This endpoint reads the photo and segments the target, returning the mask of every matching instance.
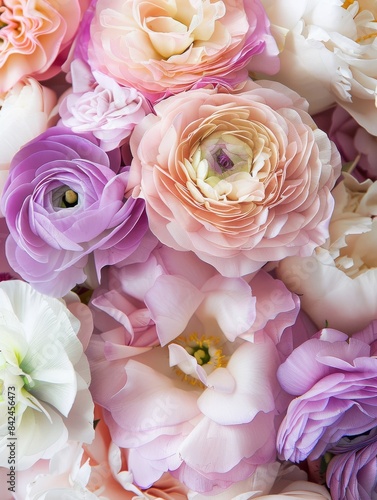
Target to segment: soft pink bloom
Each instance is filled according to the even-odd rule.
[[[362,184],[348,174],[344,174],[344,180],[338,184],[332,193],[335,199],[335,206],[329,227],[329,238],[323,246],[317,248],[312,256],[303,258],[297,257],[288,257],[279,263],[277,273],[290,290],[300,295],[302,307],[320,329],[328,325],[350,335],[366,326],[377,317],[376,293],[377,289],[377,263],[375,245],[377,230],[377,205],[376,201],[377,181],[366,180]]]
[[[276,72],[279,66],[276,44],[269,31],[269,22],[259,0],[238,1],[226,0],[211,1],[177,0],[170,2],[158,0],[152,3],[146,3],[141,0],[99,0],[96,5],[96,11],[90,27],[89,60],[92,67],[114,78],[121,84],[139,89],[152,101],[189,89],[192,85],[222,82],[233,86],[247,79],[249,70],[257,71],[262,69],[269,74]]]
[[[55,93],[50,89],[41,85],[34,78],[26,78],[14,85],[8,92],[0,93],[0,125],[1,145],[0,168],[0,198],[6,180],[8,176],[9,167],[12,159],[15,154],[20,148],[43,132],[50,126],[54,125],[57,118],[57,113],[53,111],[57,101]]]
[[[4,0],[1,5],[0,14],[1,34],[0,63],[0,91],[7,91],[21,79],[25,76],[33,76],[38,79],[46,79],[58,73],[66,55],[64,51],[69,47],[77,30],[83,10],[87,7],[88,0],[66,0],[57,2],[49,0]]]
[[[96,401],[106,408],[105,417],[114,441],[118,446],[129,449],[129,467],[137,484],[145,488],[157,480],[165,470],[170,472],[194,491],[218,491],[250,476],[259,464],[268,463],[276,457],[274,443],[277,387],[275,379],[278,357],[275,345],[285,327],[292,324],[297,314],[297,302],[280,283],[263,272],[249,283],[241,278],[225,278],[190,253],[179,252],[163,247],[156,249],[145,263],[130,265],[120,270],[110,268],[109,291],[98,290],[92,304],[101,311],[99,326],[105,332],[91,340],[88,350],[92,372],[92,393]],[[105,313],[113,318],[106,324]]]
[[[178,250],[191,250],[226,276],[241,276],[260,269],[267,261],[279,260],[289,255],[310,255],[315,247],[325,242],[328,235],[328,223],[333,207],[333,200],[330,192],[340,172],[340,157],[335,147],[323,132],[319,130],[306,110],[308,104],[294,92],[276,82],[254,82],[249,80],[243,88],[234,93],[210,89],[196,89],[169,98],[155,105],[155,114],[148,115],[135,128],[130,141],[131,149],[134,156],[131,167],[130,185],[135,185],[133,195],[144,197],[151,230],[163,243]]]
[[[110,77],[96,71],[92,73],[89,67],[81,59],[72,60],[70,75],[72,82],[72,88],[63,97],[59,106],[59,112],[62,124],[77,134],[91,132],[100,142],[99,146],[107,152],[118,147],[124,143],[131,133],[135,125],[147,114],[151,111],[151,107],[141,93],[133,88],[121,86]]]

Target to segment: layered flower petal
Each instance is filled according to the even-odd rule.
[[[133,193],[145,199],[151,231],[165,244],[177,250],[191,250],[226,276],[240,276],[258,270],[269,260],[278,260],[288,255],[310,255],[314,248],[326,240],[328,222],[334,205],[330,192],[340,171],[340,156],[322,131],[318,130],[305,110],[307,105],[297,94],[276,83],[248,81],[240,91],[230,94],[224,91],[205,89],[192,90],[166,99],[155,106],[156,115],[148,115],[134,130],[130,142],[133,155],[130,177],[130,188],[135,185]]]
[[[112,77],[122,85],[134,87],[141,91],[152,101],[186,90],[196,85],[202,86],[219,82],[234,86],[248,77],[247,70],[264,68],[265,72],[272,73],[278,70],[277,47],[269,31],[269,23],[259,0],[253,0],[236,4],[227,0],[197,2],[190,0],[180,0],[172,2],[161,0],[152,3],[112,0],[100,0],[96,5],[95,14],[90,26],[89,61],[92,67]]]

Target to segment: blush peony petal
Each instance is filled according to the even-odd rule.
[[[198,307],[202,300],[202,293],[187,281],[178,277],[168,276],[160,276],[155,282],[153,286],[147,293],[145,299],[147,305],[151,313],[152,318],[156,324],[157,330],[161,344],[165,345],[183,332],[189,320]],[[174,310],[174,317],[170,312]]]
[[[274,391],[276,386],[275,371],[277,360],[275,349],[271,341],[266,339],[264,343],[253,344],[245,342],[235,351],[226,368],[229,373],[228,377],[218,377],[215,370],[207,379],[208,389],[198,398],[198,406],[203,413],[219,424],[231,425],[249,422],[254,418],[259,411],[267,413],[275,409]],[[234,384],[229,384],[230,375],[234,379]],[[226,379],[226,391],[223,384]],[[215,379],[212,387],[212,377]],[[223,383],[218,385],[219,380]]]
[[[242,280],[238,279],[224,278],[220,276],[216,276],[206,282],[205,286],[201,290],[205,297],[198,309],[198,316],[207,318],[207,321],[215,318],[220,328],[229,341],[233,341],[240,335],[249,329],[255,321],[255,298],[250,295],[250,287]]]

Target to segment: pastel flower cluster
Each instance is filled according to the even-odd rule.
[[[377,8],[373,0],[101,0],[5,0],[0,3],[0,435],[0,492],[5,500],[79,499],[124,500],[368,500],[377,498],[377,169],[375,163],[377,143]]]

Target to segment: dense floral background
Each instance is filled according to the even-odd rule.
[[[0,2],[0,486],[3,500],[101,499],[230,500],[364,500],[377,499],[377,97],[377,2],[373,0],[4,0]]]

